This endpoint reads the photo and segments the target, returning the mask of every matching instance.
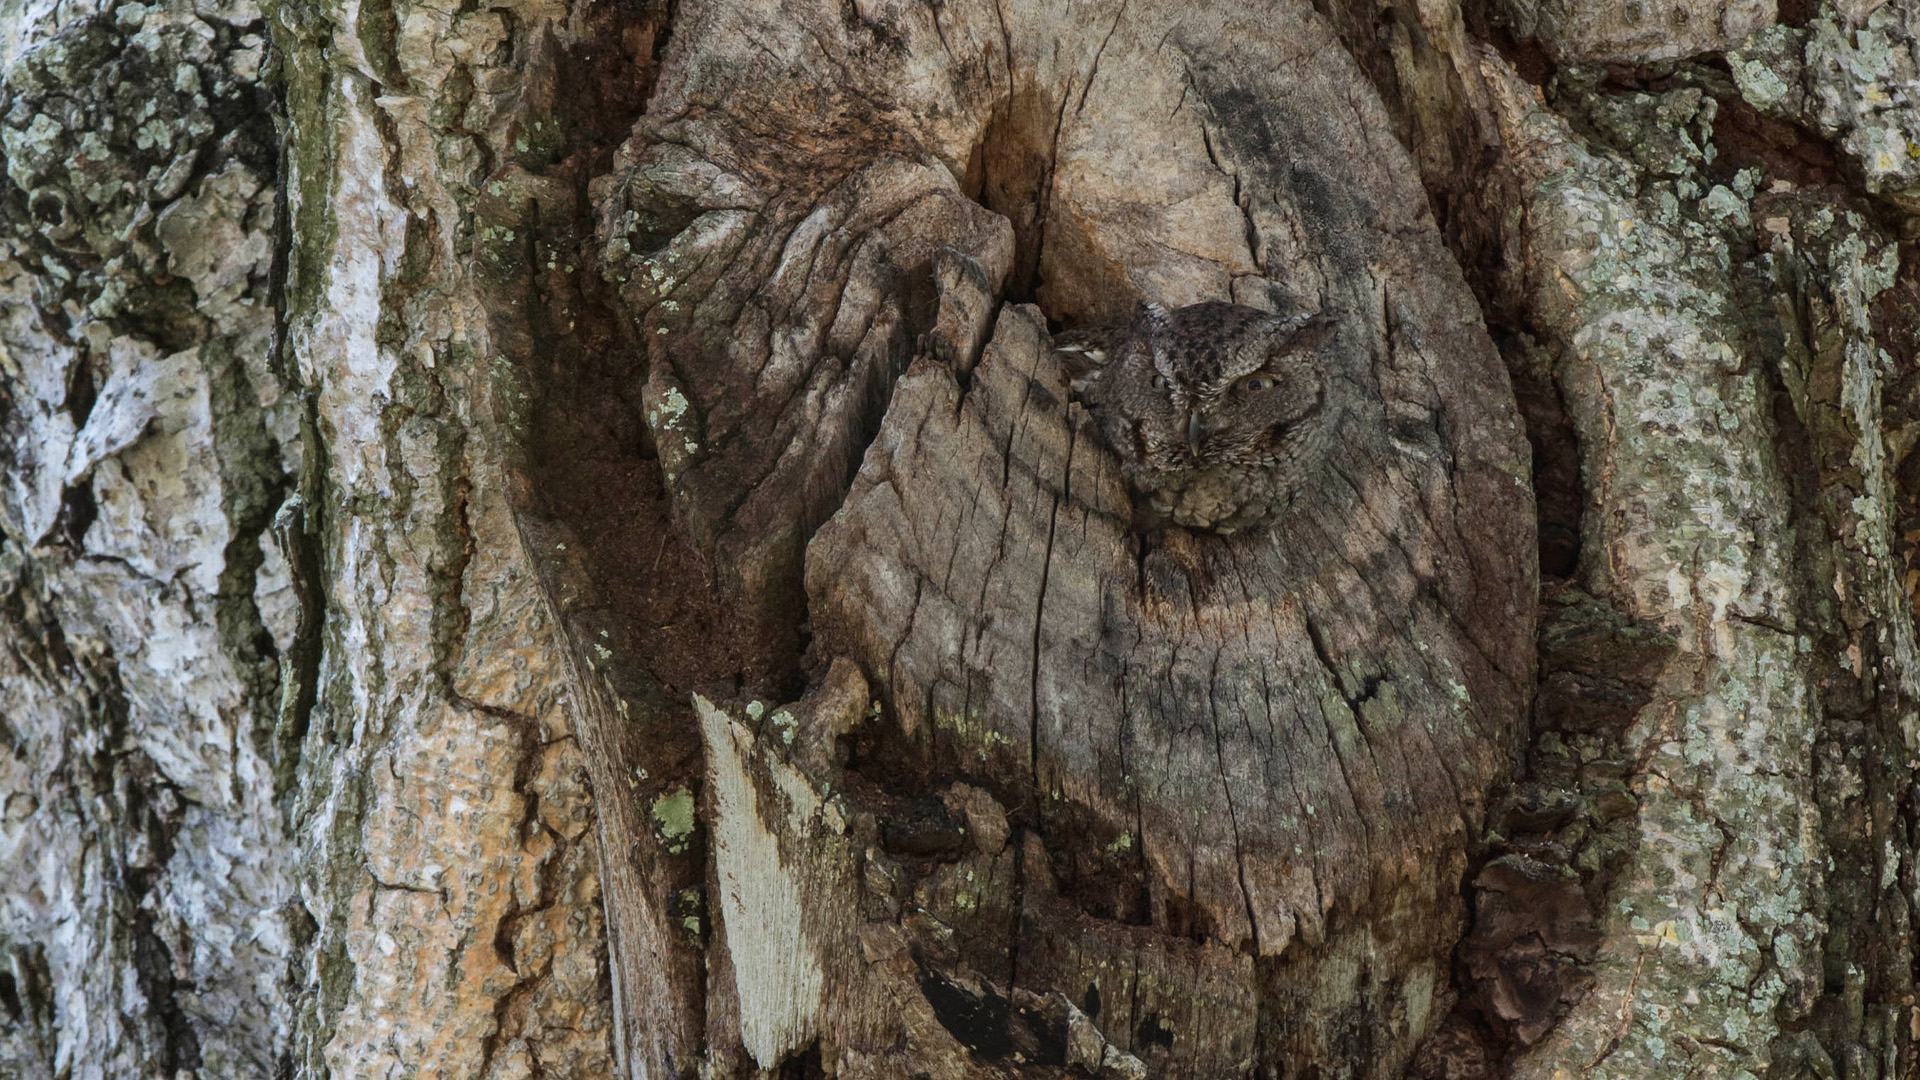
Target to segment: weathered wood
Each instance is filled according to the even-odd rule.
[[[1603,0],[1594,3],[1577,0],[1501,0],[1492,6],[1497,20],[1514,36],[1537,43],[1556,58],[1568,63],[1609,61],[1626,63],[1665,60],[1735,47],[1755,31],[1771,24],[1776,16],[1776,0]]]
[[[882,709],[812,781],[881,835],[880,880],[822,866],[810,815],[768,820],[706,709],[709,800],[753,870],[717,849],[720,932],[772,893],[897,920],[919,975],[888,992],[921,997],[982,1067],[1017,1063],[1019,1001],[1063,994],[1110,1044],[1160,1073],[1200,1076],[1286,1066],[1392,1073],[1448,1002],[1447,955],[1460,917],[1456,885],[1490,788],[1510,770],[1531,681],[1533,550],[1526,472],[1504,375],[1430,223],[1406,156],[1366,135],[1385,120],[1323,22],[1303,5],[1269,21],[1117,4],[1098,12],[960,4],[861,12],[717,4],[684,11],[651,112],[597,189],[608,277],[649,370],[644,406],[677,521],[714,561],[743,613],[794,623],[799,546],[809,533],[805,606],[817,662],[848,656],[874,682]],[[1292,295],[1343,311],[1339,382],[1350,407],[1333,467],[1293,515],[1265,534],[1133,536],[1124,485],[1049,354],[1045,319],[1097,319],[1147,296],[1173,305],[1213,296],[1272,306]],[[891,1043],[854,1035],[831,987],[845,961],[822,944],[791,975],[828,1003],[774,1014],[758,989],[705,1007],[735,1024],[761,1067],[809,1047],[842,1066]],[[1009,822],[1009,849],[974,870],[1001,875],[992,889],[951,894],[943,861],[887,849],[894,814],[962,782]],[[911,1052],[930,1062],[953,1052],[924,1025],[906,1024]],[[1167,955],[1149,978],[1129,974],[1143,948]],[[1127,998],[1126,1016],[1085,1007]]]

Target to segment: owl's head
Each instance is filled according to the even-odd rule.
[[[1169,312],[1155,305],[1140,306],[1127,333],[1117,336],[1089,399],[1130,472],[1174,473],[1221,465],[1260,469],[1281,467],[1312,451],[1323,426],[1329,422],[1328,381],[1320,353],[1335,329],[1331,317],[1312,315],[1280,316],[1231,303],[1207,302]]]

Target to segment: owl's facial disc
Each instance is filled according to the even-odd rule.
[[[1330,447],[1339,413],[1322,346],[1333,331],[1333,319],[1317,316],[1276,317],[1247,307],[1210,301],[1171,312],[1143,305],[1084,397],[1141,504],[1152,508],[1149,517],[1192,528],[1232,532],[1260,521],[1288,505]]]

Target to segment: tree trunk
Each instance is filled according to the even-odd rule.
[[[0,9],[0,642],[0,846],[13,873],[0,912],[0,1073],[90,1076],[1920,1076],[1911,906],[1920,898],[1920,650],[1920,272],[1920,2],[1307,2],[726,0],[527,6],[26,0]],[[1060,330],[1210,299],[1335,312],[1341,438],[1326,470],[1271,527],[1234,536],[1136,526],[1125,479],[1050,346]]]

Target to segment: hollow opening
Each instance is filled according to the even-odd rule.
[[[1001,298],[1011,302],[1040,305],[1051,330],[1115,322],[1130,313],[1139,294],[1124,266],[1117,265],[1086,232],[1078,214],[1065,211],[1055,185],[1060,173],[1060,148],[1067,125],[1073,122],[1078,84],[1070,82],[1063,88],[1018,87],[993,110],[968,155],[961,188],[969,198],[1011,222],[1015,240],[1015,256]]]
[[[1010,221],[1015,235],[1015,260],[1006,284],[1003,298],[1016,303],[1037,302],[1042,284],[1042,264],[1052,181],[1057,162],[1058,139],[1065,119],[1064,101],[1055,104],[1030,86],[1017,89],[993,111],[970,155],[962,188],[970,198]]]
[[[1777,20],[1783,25],[1796,28],[1805,27],[1818,12],[1821,5],[1819,0],[1779,0],[1777,7]]]

